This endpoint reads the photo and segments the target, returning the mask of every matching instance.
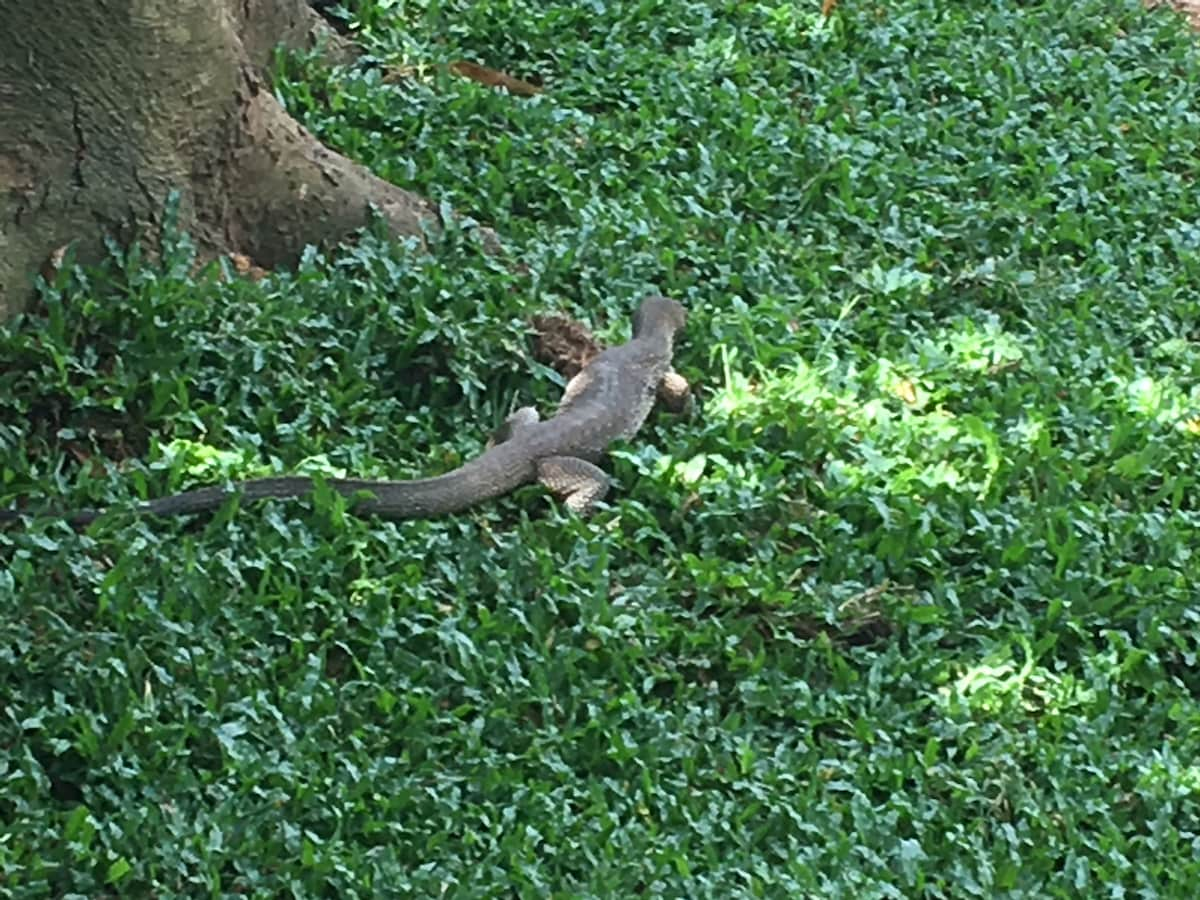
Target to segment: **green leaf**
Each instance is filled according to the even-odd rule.
[[[124,878],[132,869],[132,865],[123,857],[119,857],[109,865],[106,874],[106,883],[115,884]]]

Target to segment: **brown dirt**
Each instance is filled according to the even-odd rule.
[[[550,366],[569,379],[579,372],[602,348],[585,324],[566,316],[550,314],[535,316],[530,320],[534,330],[534,356],[537,361]]]
[[[1185,14],[1189,19],[1195,28],[1200,29],[1200,0],[1170,0],[1170,4]],[[1145,0],[1145,5],[1149,8],[1153,8],[1161,4],[1162,0]]]

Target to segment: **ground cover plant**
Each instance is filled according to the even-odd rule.
[[[692,315],[677,361],[700,391],[692,416],[661,417],[611,463],[618,485],[605,511],[580,521],[532,487],[466,515],[400,525],[352,518],[337,498],[225,508],[212,517],[163,523],[116,512],[81,535],[50,520],[0,532],[0,897],[124,896],[1191,897],[1200,872],[1197,472],[1200,468],[1200,223],[1198,51],[1174,14],[1123,1],[843,3],[826,18],[815,3],[395,3],[357,2],[344,17],[372,56],[333,72],[314,59],[281,59],[276,90],[325,142],[497,229],[510,256],[487,257],[466,221],[422,250],[367,233],[350,249],[256,281],[194,271],[187,235],[173,235],[155,262],[118,248],[104,269],[63,272],[29,316],[0,331],[0,502],[52,497],[71,505],[120,504],[198,483],[292,469],[396,478],[445,470],[472,454],[513,405],[556,398],[556,376],[531,360],[525,317],[546,310],[570,312],[619,341],[634,301],[650,288],[684,299]],[[537,97],[511,97],[449,71],[460,58],[503,69],[544,89]]]

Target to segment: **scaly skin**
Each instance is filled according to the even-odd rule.
[[[660,392],[678,398],[688,385],[671,367],[674,337],[685,326],[686,314],[681,303],[654,294],[643,299],[635,315],[632,340],[601,352],[569,381],[555,416],[540,422],[534,409],[526,407],[513,414],[494,437],[495,444],[478,457],[442,476],[404,481],[326,479],[329,487],[348,498],[363,492],[352,506],[353,513],[393,519],[428,518],[454,513],[536,481],[565,498],[568,508],[585,514],[608,490],[608,477],[595,465],[613,440],[631,437],[640,429]],[[146,502],[135,508],[140,512],[160,516],[192,514],[217,509],[230,494],[223,486],[192,490]],[[314,486],[311,477],[285,476],[247,480],[233,486],[244,499],[292,498],[308,494]],[[81,510],[73,513],[52,514],[83,526],[98,518],[105,510]],[[23,514],[3,509],[0,521],[19,520]]]

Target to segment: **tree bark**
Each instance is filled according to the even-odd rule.
[[[156,238],[168,191],[180,191],[180,225],[192,235],[205,258],[236,250],[266,268],[293,263],[306,245],[333,243],[366,223],[373,203],[399,235],[417,235],[440,222],[434,205],[385,181],[324,146],[284,111],[266,85],[263,72],[277,43],[304,47],[328,30],[301,0],[78,0],[68,3],[5,0],[0,6],[0,320],[18,311],[30,297],[32,277],[57,249],[72,243],[81,262],[100,258],[105,234],[125,243],[137,236]],[[343,53],[337,35],[325,35]]]

